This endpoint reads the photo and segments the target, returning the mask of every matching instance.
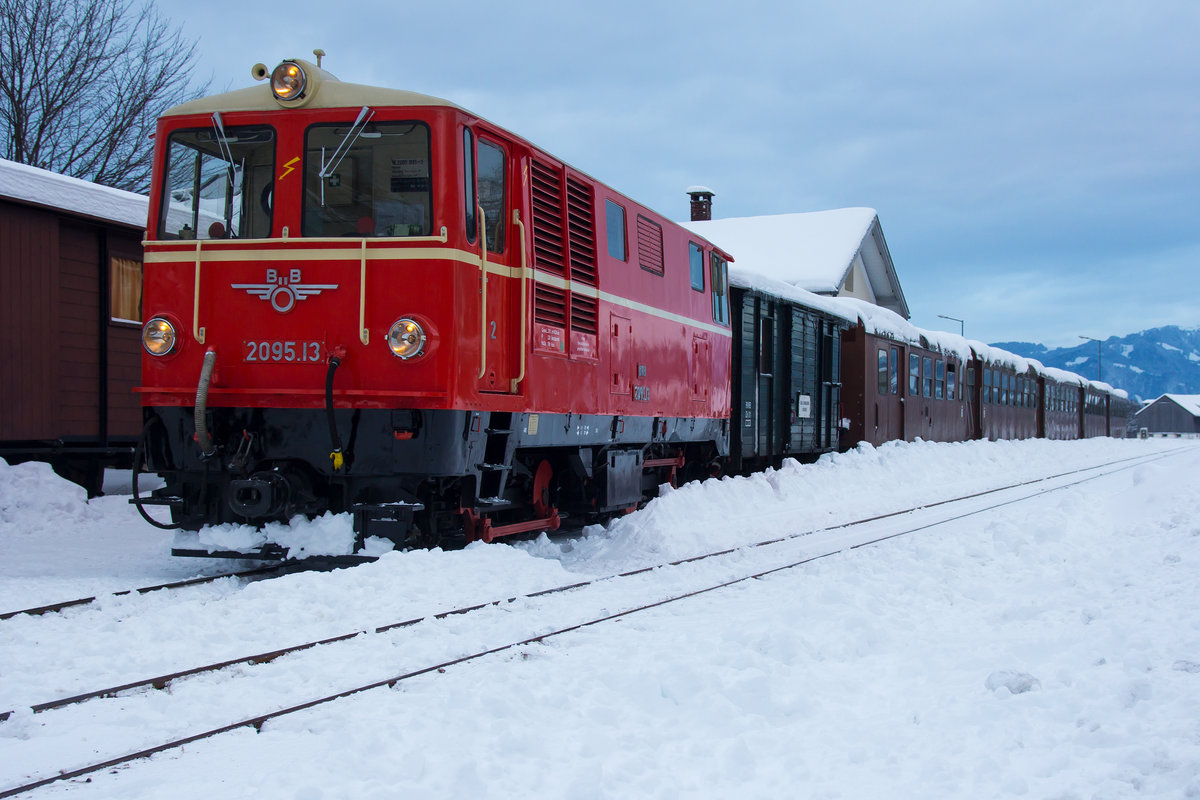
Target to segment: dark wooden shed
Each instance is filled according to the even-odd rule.
[[[140,402],[133,389],[140,379],[140,345],[142,240],[147,212],[147,198],[0,159],[0,341],[5,355],[0,361],[0,454],[12,463],[30,460],[49,461],[58,473],[84,486],[92,496],[100,491],[104,466],[128,467],[141,424]]]
[[[1188,395],[1164,394],[1137,412],[1134,417],[1134,429],[1144,428],[1150,433],[1173,434],[1200,434],[1200,395]]]

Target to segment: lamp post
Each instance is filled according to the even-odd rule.
[[[1080,335],[1079,338],[1096,342],[1098,349],[1098,381],[1102,381],[1102,340],[1088,336]]]
[[[960,336],[965,336],[965,324],[963,320],[955,317],[939,314],[938,317],[949,320],[956,321],[960,323]]]

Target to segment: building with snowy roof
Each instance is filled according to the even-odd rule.
[[[876,211],[870,208],[848,208],[814,212],[722,219],[696,219],[696,194],[689,190],[693,197],[693,220],[682,224],[732,254],[738,267],[820,295],[857,298],[887,309],[907,319],[910,314]],[[711,202],[711,190],[703,189],[708,196],[700,199]]]
[[[1153,434],[1186,434],[1193,435],[1200,434],[1200,395],[1165,394],[1145,406],[1134,415],[1134,429],[1144,429]]]

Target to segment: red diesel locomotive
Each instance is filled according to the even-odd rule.
[[[259,524],[303,514],[353,512],[359,537],[381,536],[403,545],[469,541],[557,527],[562,516],[585,522],[636,506],[646,491],[665,481],[706,475],[715,461],[728,455],[731,380],[727,253],[526,142],[449,102],[413,93],[343,83],[316,65],[297,59],[253,70],[265,84],[182,104],[159,119],[145,256],[142,397],[145,424],[137,463],[165,478],[165,486],[134,502],[169,507],[173,527],[192,530],[225,522]]]

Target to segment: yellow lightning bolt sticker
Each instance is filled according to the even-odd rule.
[[[289,161],[284,165],[286,169],[279,177],[278,180],[281,180],[293,171],[295,170],[295,164],[300,161],[300,157],[295,157]]]

